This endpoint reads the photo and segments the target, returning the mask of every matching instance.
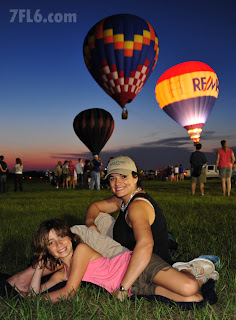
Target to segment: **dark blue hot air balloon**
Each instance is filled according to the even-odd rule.
[[[146,21],[139,17],[129,14],[119,14],[105,18],[94,25],[88,33],[84,41],[83,50],[85,63],[89,71],[93,77],[106,93],[110,95],[123,109],[122,118],[126,119],[128,115],[125,105],[133,100],[140,91],[149,77],[155,66],[157,61],[159,51],[157,35],[151,25]]]

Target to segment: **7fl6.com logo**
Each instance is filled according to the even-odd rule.
[[[41,13],[41,9],[35,9],[37,10],[33,11],[30,9],[10,9],[11,17],[9,22],[12,23],[17,23],[15,22],[22,23],[76,23],[77,21],[77,14],[75,13],[49,13],[44,15]]]

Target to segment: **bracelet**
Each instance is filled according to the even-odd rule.
[[[120,284],[119,291],[124,292],[128,292],[128,288],[127,290],[121,285]]]

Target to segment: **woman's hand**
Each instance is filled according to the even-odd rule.
[[[45,263],[44,265],[43,263],[41,255],[39,259],[38,265],[41,270],[42,268],[44,272],[45,267]],[[47,259],[47,265],[49,268],[49,262]]]
[[[127,297],[128,291],[120,291],[118,288],[112,295],[117,298],[121,301],[122,301]]]
[[[100,232],[96,225],[94,224],[91,225],[87,228],[97,231],[99,234]]]
[[[114,196],[112,197],[104,200],[97,201],[91,204],[88,208],[86,214],[86,226],[90,228],[90,226],[94,226],[95,219],[96,219],[100,212],[109,213],[113,213],[119,210],[121,206],[122,201],[121,199]]]

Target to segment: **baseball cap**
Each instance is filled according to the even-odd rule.
[[[137,169],[135,164],[133,160],[130,158],[126,156],[120,156],[110,160],[107,167],[107,175],[104,177],[107,178],[109,174],[115,173],[125,175],[130,175],[133,171],[137,173]]]

